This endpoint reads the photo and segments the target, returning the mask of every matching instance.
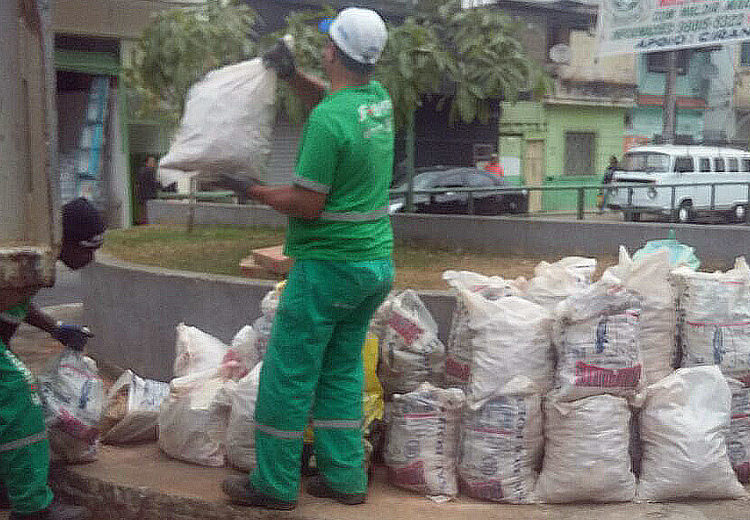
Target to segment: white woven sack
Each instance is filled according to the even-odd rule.
[[[545,450],[542,468],[534,493],[539,501],[553,503],[582,502],[620,502],[633,500],[637,484],[632,472],[629,453],[630,421],[631,413],[625,398],[604,394],[569,402],[557,401],[552,397],[545,401]]]
[[[425,495],[437,501],[450,500],[458,494],[456,462],[460,421],[465,399],[461,389],[439,389],[425,382],[415,392],[394,395],[388,407],[387,418],[388,428],[384,456],[390,482],[397,486]]]
[[[639,342],[643,363],[642,377],[644,386],[655,383],[673,372],[673,362],[676,350],[676,295],[670,280],[670,267],[668,250],[664,249],[641,254],[637,260],[631,260],[624,246],[619,247],[619,264],[607,270],[623,281],[623,286],[639,296],[641,303],[641,318],[639,324]]]
[[[742,256],[736,260],[734,269],[721,273],[711,273],[695,272],[687,268],[679,268],[673,272],[678,292],[680,339],[683,355],[682,366],[694,366],[716,364],[726,376],[743,381],[746,384],[750,383],[750,269]]]
[[[170,383],[170,393],[162,404],[158,418],[159,430],[159,448],[172,458],[206,466],[225,466],[225,445],[228,416],[228,409],[224,403],[217,402],[218,393],[225,382],[218,368],[174,379]]]
[[[443,278],[454,291],[456,295],[456,306],[453,314],[446,351],[446,385],[466,389],[470,381],[473,352],[472,338],[474,333],[469,326],[469,320],[468,309],[462,296],[463,292],[477,293],[489,300],[493,300],[512,295],[520,295],[521,291],[515,282],[508,281],[498,276],[488,276],[468,271],[456,271],[448,270],[443,273]]]
[[[726,436],[730,426],[731,394],[728,384],[718,368],[712,365],[679,369],[659,382],[649,387],[640,416],[640,422],[643,453],[637,495],[640,500],[651,501],[662,501],[680,499],[706,499],[737,498],[747,495],[734,474],[727,453]]]
[[[203,372],[220,366],[229,347],[218,339],[200,329],[180,323],[176,328],[175,360],[173,367],[174,378],[180,378],[191,374]]]
[[[497,284],[473,285],[466,283],[467,278],[464,273],[446,271],[442,276],[454,289],[457,296],[457,309],[454,316],[446,363],[449,385],[465,388],[468,404],[476,409],[516,376],[528,376],[545,393],[553,384],[554,362],[551,340],[552,328],[552,316],[543,307],[518,296],[513,286],[499,278]]]
[[[739,381],[732,379],[727,379],[732,396],[730,429],[727,438],[727,446],[730,462],[740,482],[746,485],[750,480],[750,387],[746,387]]]
[[[571,296],[558,305],[556,313],[556,334],[557,364],[556,383],[559,399],[572,400],[605,393],[624,396],[634,395],[640,386],[642,366],[639,344],[640,303],[637,297],[623,286],[620,280],[606,272],[598,282]]]
[[[250,325],[245,325],[237,332],[230,343],[229,349],[235,351],[245,367],[248,371],[253,369],[261,360],[261,355],[257,347],[259,336],[258,332]]]
[[[193,172],[211,173],[220,171],[247,175],[254,178],[262,178],[267,156],[270,151],[276,82],[276,73],[263,65],[261,57],[213,70],[190,88],[181,121],[168,153],[160,160],[160,167]]]
[[[66,348],[51,361],[45,371],[39,375],[39,393],[43,405],[45,422],[53,456],[69,463],[92,462],[98,458],[99,425],[104,406],[105,397],[104,386],[95,361],[80,352]]]
[[[471,497],[492,501],[515,503],[531,503],[538,469],[540,464],[544,441],[542,423],[541,396],[538,389],[529,378],[519,376],[512,380],[501,389],[499,393],[488,400],[477,410],[466,409],[462,420],[458,470],[461,490]]]
[[[251,372],[237,382],[228,381],[223,390],[228,394],[231,404],[226,437],[226,448],[227,460],[229,464],[245,472],[255,467],[256,457],[254,433],[255,425],[254,416],[259,384],[262,362],[255,366]]]
[[[380,363],[378,369],[378,375],[386,395],[410,392],[417,389],[425,381],[437,386],[443,386],[445,378],[445,347],[438,337],[438,328],[437,324],[417,294],[411,290],[406,290],[396,295],[390,296],[378,311],[382,323],[380,327]]]
[[[597,265],[596,259],[583,257],[572,256],[563,258],[555,263],[540,262],[534,269],[534,276],[529,282],[523,294],[524,297],[544,307],[552,312],[561,301],[591,284]]]

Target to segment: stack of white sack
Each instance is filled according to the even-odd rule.
[[[461,490],[471,497],[499,502],[518,503],[532,503],[534,487],[543,449],[543,422],[539,390],[530,379],[520,376],[510,381],[494,396],[475,409],[467,408],[464,413],[461,429],[458,469]]]
[[[536,486],[535,495],[538,500],[551,503],[561,503],[581,501],[608,502],[630,501],[635,497],[636,481],[632,472],[629,452],[630,410],[625,398],[604,394],[589,397],[570,402],[558,401],[552,395],[545,402],[545,449],[543,465]]]
[[[553,320],[551,314],[541,306],[515,295],[518,291],[513,284],[498,277],[487,277],[467,272],[446,271],[443,275],[444,280],[455,290],[457,306],[452,322],[446,364],[448,384],[464,389],[468,400],[472,406],[478,406],[495,394],[516,376],[527,376],[544,393],[550,388],[553,380],[554,360],[551,341]]]
[[[523,296],[553,312],[558,304],[569,296],[576,293],[591,284],[597,267],[596,259],[583,257],[571,256],[550,264],[543,261],[534,268],[534,276],[523,290]]]
[[[729,458],[738,480],[745,485],[750,482],[750,388],[745,386],[742,382],[732,379],[727,379],[732,396],[730,429],[727,438],[727,446]]]
[[[750,271],[744,257],[736,259],[734,268],[724,273],[718,272],[712,273],[696,272],[684,267],[672,271],[678,293],[678,325],[683,357],[681,366],[717,365],[725,376],[740,380],[747,386],[750,381]]]
[[[380,345],[380,364],[378,368],[378,375],[387,396],[397,393],[407,393],[417,389],[422,383],[427,382],[439,387],[444,385],[445,347],[438,337],[438,325],[417,294],[411,290],[406,290],[398,294],[389,296],[377,312],[378,329]]]
[[[606,393],[628,397],[635,394],[640,385],[642,366],[639,340],[640,302],[636,295],[625,287],[620,280],[606,271],[600,280],[563,301],[556,309],[556,321],[555,346],[557,350],[556,394],[558,399],[571,400]]]
[[[746,493],[734,474],[727,453],[726,436],[730,428],[731,394],[728,384],[716,366],[701,366],[680,369],[648,388],[640,415],[640,436],[642,441],[643,455],[637,494],[638,500],[659,501],[682,499],[715,499],[744,497]]]
[[[159,430],[159,447],[168,455],[177,459],[208,466],[221,466],[225,465],[226,445],[226,434],[230,404],[226,400],[226,395],[220,391],[228,380],[237,380],[249,372],[249,368],[242,363],[239,356],[219,340],[195,328],[179,324],[177,328],[176,357],[174,369],[175,378],[170,383],[170,393],[163,401],[158,418]]]
[[[247,375],[238,381],[228,381],[221,390],[226,395],[222,401],[229,403],[230,407],[226,436],[226,451],[227,461],[230,465],[246,472],[256,466],[256,458],[254,432],[255,427],[254,415],[258,392],[260,373],[262,366],[262,362],[254,367]]]
[[[158,436],[158,416],[161,404],[169,392],[169,387],[167,383],[141,378],[129,370],[125,370],[110,388],[107,394],[107,400],[101,422],[101,439],[104,444],[124,444],[156,440]]]
[[[394,395],[386,410],[386,419],[388,427],[384,456],[390,482],[397,486],[423,494],[438,502],[450,500],[458,494],[456,463],[460,421],[465,401],[463,392],[459,389],[439,389],[425,382],[414,392]]]
[[[80,352],[65,347],[62,353],[54,358],[39,378],[40,389],[39,394],[42,401],[48,437],[53,458],[62,460],[69,463],[91,462],[97,460],[99,441],[99,426],[105,399],[104,385],[95,362]]]
[[[262,178],[270,148],[277,74],[263,65],[261,57],[210,71],[203,79],[192,86],[188,94],[184,113],[168,153],[160,160],[160,167],[191,172],[198,171],[205,173],[225,172],[246,175],[253,178]]]
[[[676,352],[676,323],[675,292],[670,280],[669,252],[665,249],[642,253],[632,261],[624,246],[620,246],[618,264],[607,271],[620,279],[624,287],[638,296],[642,307],[640,320],[639,345],[643,362],[642,378],[644,386],[655,383],[672,373]]]

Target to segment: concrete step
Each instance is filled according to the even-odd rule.
[[[297,508],[290,512],[276,512],[229,505],[220,489],[221,480],[229,475],[242,474],[229,468],[208,468],[185,463],[169,458],[159,450],[156,442],[126,447],[102,446],[97,461],[89,464],[53,468],[51,480],[57,496],[92,509],[95,519],[152,520],[231,520],[239,519],[358,520],[474,520],[483,519],[504,520],[533,520],[599,518],[610,520],[652,520],[656,518],[679,520],[746,519],[748,502],[743,500],[693,501],[688,503],[646,504],[627,503],[615,504],[533,505],[520,506],[483,502],[460,496],[456,500],[442,504],[394,487],[387,482],[385,468],[378,466],[365,505],[346,506],[300,493]]]

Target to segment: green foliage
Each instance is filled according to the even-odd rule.
[[[436,15],[426,18],[423,23],[434,28],[449,54],[448,79],[453,87],[453,97],[450,109],[450,120],[460,119],[468,123],[476,119],[486,122],[490,114],[491,100],[496,99],[513,102],[518,99],[519,94],[529,91],[542,92],[546,91],[545,75],[540,66],[529,57],[515,35],[525,27],[495,8],[462,9],[458,1],[452,0],[441,5]]]
[[[409,18],[402,25],[389,27],[389,37],[376,71],[376,76],[390,92],[393,102],[397,126],[403,126],[421,103],[422,95],[437,92],[449,65],[449,58],[432,27],[418,23],[414,18]]]
[[[274,44],[277,39],[287,34],[292,35],[294,43],[293,48],[297,65],[308,73],[322,77],[324,76],[322,64],[322,52],[327,36],[319,31],[318,24],[320,20],[335,16],[335,12],[330,6],[318,11],[308,11],[292,12],[287,16],[285,30],[273,34],[265,41],[261,42],[263,49],[268,48]],[[276,105],[279,109],[284,111],[292,121],[302,121],[306,116],[306,109],[297,96],[293,94],[292,89],[284,82],[279,82],[277,98],[280,102]]]
[[[389,26],[389,38],[375,75],[388,89],[393,99],[397,124],[402,127],[413,115],[425,95],[438,95],[449,104],[451,120],[486,121],[490,113],[491,99],[514,101],[522,91],[545,92],[549,83],[541,68],[529,58],[515,36],[521,27],[495,8],[461,9],[459,0],[418,0],[418,15],[407,18],[400,26]],[[174,124],[179,118],[190,86],[211,69],[253,57],[272,45],[278,37],[290,33],[294,39],[294,52],[298,63],[306,72],[322,76],[321,54],[327,36],[318,31],[318,20],[336,15],[330,6],[318,11],[293,12],[287,17],[285,29],[257,43],[253,29],[258,15],[238,0],[209,0],[200,6],[164,11],[156,15],[152,24],[144,31],[133,57],[133,65],[126,73],[128,85],[136,91],[143,102],[139,110],[141,115],[161,114]],[[280,82],[278,107],[294,121],[304,120],[306,109],[285,83]]]
[[[141,116],[162,117],[173,123],[179,119],[190,86],[211,70],[232,63],[247,59],[256,55],[255,35],[253,29],[257,16],[253,10],[235,0],[207,0],[203,5],[162,11],[156,14],[152,22],[144,31],[132,56],[132,66],[125,71],[128,88],[134,89],[142,104],[136,109]]]

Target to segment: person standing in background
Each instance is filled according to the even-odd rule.
[[[484,170],[488,172],[496,175],[503,176],[504,174],[504,170],[502,166],[499,162],[499,158],[497,153],[493,153],[489,162],[484,165]]]
[[[608,166],[603,177],[602,182],[603,187],[599,193],[599,208],[598,206],[599,213],[602,213],[606,205],[609,192],[607,185],[613,181],[615,171],[619,169],[618,158],[614,155],[610,157]]]
[[[144,165],[139,168],[136,175],[135,184],[136,217],[135,223],[141,225],[148,224],[147,205],[148,200],[156,198],[161,185],[156,181],[157,162],[155,156],[148,156]]]

